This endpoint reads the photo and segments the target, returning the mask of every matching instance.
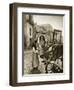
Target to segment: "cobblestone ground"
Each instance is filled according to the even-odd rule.
[[[44,65],[41,66],[40,64],[38,69],[34,69],[33,71],[32,62],[32,53],[33,55],[32,50],[27,51],[29,50],[25,51],[24,54],[24,74],[30,74],[34,73],[35,74],[44,73],[44,67],[41,67]]]
[[[32,50],[28,50],[30,51],[25,51],[24,54],[24,74],[29,74],[32,69]]]
[[[39,65],[37,69],[34,69],[32,66],[32,60],[33,62],[32,57],[33,53],[32,50],[28,50],[24,52],[24,74],[41,74],[39,73],[44,74],[45,72],[45,65],[40,61],[42,61],[39,57]],[[51,65],[50,63],[48,67],[49,72],[48,72],[49,74],[51,70],[50,70],[52,66]],[[64,72],[62,71],[58,71],[60,72],[56,71],[56,68],[54,67],[53,66],[54,71],[53,72],[55,71],[57,73]],[[61,63],[60,61],[59,63]],[[59,70],[60,70],[61,69],[59,69]],[[58,70],[58,69],[57,69],[57,70]]]

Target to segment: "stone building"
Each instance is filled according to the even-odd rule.
[[[56,41],[56,43],[61,43],[62,44],[63,43],[62,39],[63,41],[62,32],[63,31],[56,29],[54,29],[54,41]]]
[[[42,25],[36,25],[35,28],[35,33],[36,31],[35,35],[36,33],[35,37],[39,40],[39,38],[41,35],[44,36],[46,41],[51,42],[53,41],[53,34],[54,30],[50,24],[46,24]],[[39,41],[38,40],[38,42],[39,42]]]
[[[32,15],[27,14],[25,15],[24,16],[24,45],[25,49],[30,49],[31,47],[31,43],[33,35],[33,28],[34,24]]]
[[[61,30],[53,29],[53,28],[50,24],[46,24],[38,25],[35,23],[34,24],[33,15],[29,14],[25,14],[24,17],[24,45],[25,49],[31,49],[32,47],[32,43],[33,45],[34,40],[38,40],[39,43],[39,38],[42,34],[44,36],[46,41],[48,41],[48,43],[53,43],[53,41],[55,41],[59,43],[63,42],[62,41],[62,31]]]

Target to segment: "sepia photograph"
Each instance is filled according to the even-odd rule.
[[[10,77],[9,81],[11,86],[23,86],[34,85],[55,84],[72,83],[72,8],[73,7],[69,6],[51,5],[37,4],[17,3],[12,3],[14,4],[10,4]]]
[[[63,68],[64,70],[63,65],[63,31],[64,33],[63,28],[63,15],[59,15],[53,14],[46,15],[40,14],[42,15],[34,14],[29,14],[31,13],[27,14],[23,13],[22,16],[22,23],[23,21],[22,25],[24,38],[23,41],[24,39],[23,52],[23,56],[24,54],[23,60],[24,60],[22,64],[23,64],[22,70],[23,74],[23,75],[34,74],[42,74],[59,73],[63,73]]]

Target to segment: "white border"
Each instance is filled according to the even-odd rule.
[[[18,44],[17,48],[18,46],[17,50],[18,48],[17,59],[17,82],[26,82],[41,81],[48,81],[63,80],[69,80],[69,36],[70,38],[69,33],[69,10],[60,10],[56,9],[58,10],[52,9],[45,9],[31,8],[23,8],[19,7],[17,10],[17,21],[18,19],[17,25],[18,33],[17,34],[18,42],[17,46]],[[65,15],[64,18],[64,30],[63,28],[64,32],[63,30],[64,39],[63,37],[64,45],[64,55],[63,53],[64,57],[64,73],[62,74],[55,74],[41,75],[31,75],[33,76],[29,75],[28,77],[26,76],[22,76],[22,12],[29,13],[27,12],[32,13],[44,13],[49,14],[47,13],[52,14],[50,13],[55,14],[64,14]]]

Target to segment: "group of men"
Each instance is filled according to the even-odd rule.
[[[50,45],[48,45],[48,43],[46,41],[44,36],[42,34],[39,38],[39,44],[37,40],[35,40],[32,46],[33,48],[32,64],[32,66],[33,68],[31,72],[34,74],[41,73],[55,73],[59,72],[57,73],[63,72],[63,63],[62,58],[64,57],[60,56],[58,56],[60,57],[56,59],[52,59],[54,58],[53,53],[54,52],[53,49],[54,43]]]

